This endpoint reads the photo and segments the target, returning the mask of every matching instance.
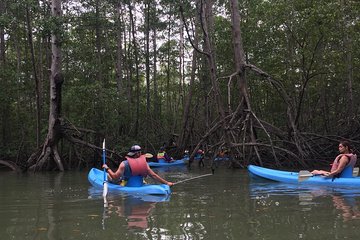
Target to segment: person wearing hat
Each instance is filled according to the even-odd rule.
[[[162,148],[161,146],[157,155],[157,159],[159,163],[163,163],[165,162],[169,163],[174,161],[173,158],[172,158],[169,156],[168,155],[166,152],[164,147],[162,145]]]
[[[133,145],[128,153],[127,152],[126,160],[122,161],[115,173],[105,164],[102,166],[108,174],[108,180],[113,181],[119,179],[121,180],[121,185],[125,186],[129,186],[136,187],[144,185],[144,177],[149,176],[159,182],[172,186],[174,184],[171,182],[169,182],[162,178],[152,170],[147,163],[146,158],[141,152],[141,147],[138,145]]]

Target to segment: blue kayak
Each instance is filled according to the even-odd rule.
[[[228,157],[217,157],[213,160],[216,162],[217,161],[227,161],[231,159]]]
[[[287,183],[306,184],[328,185],[331,186],[360,186],[360,177],[340,178],[336,178],[320,176],[313,176],[306,178],[299,182],[299,173],[297,172],[284,171],[271,169],[252,165],[248,165],[248,171],[252,174],[259,177],[274,181]]]
[[[188,160],[188,158],[184,158],[182,159],[176,160],[172,162],[148,162],[148,165],[151,167],[165,167],[178,166],[182,166],[186,165],[186,164]]]
[[[144,202],[166,202],[170,201],[171,194],[166,195],[162,195],[136,194],[125,194],[119,191],[117,192],[120,196],[126,195],[125,196],[125,198],[128,199],[138,199]],[[103,188],[92,186],[90,186],[88,190],[89,195],[89,199],[101,199],[103,198],[102,194],[103,192]],[[114,193],[115,194],[114,190],[113,192],[112,190],[112,197]]]
[[[169,186],[165,184],[144,184],[143,186],[137,187],[132,187],[122,186],[118,184],[108,183],[108,188],[109,192],[114,191],[122,192],[127,193],[133,194],[154,195],[167,195],[171,194],[171,190]],[[88,179],[91,184],[95,187],[99,188],[103,188],[103,183],[104,175],[103,171],[95,168],[92,168],[89,173],[88,175]]]

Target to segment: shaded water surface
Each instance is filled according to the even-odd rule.
[[[284,184],[251,178],[245,170],[234,170],[217,168],[214,175],[178,184],[172,188],[173,192],[170,197],[138,197],[109,193],[108,197],[109,207],[103,208],[102,189],[95,189],[88,184],[86,172],[51,173],[18,175],[11,172],[0,172],[0,239],[101,239],[105,240],[114,239],[261,239],[357,239],[360,235],[360,189],[335,189],[323,187]],[[209,169],[193,169],[189,172],[185,167],[176,169],[158,170],[159,174],[174,182],[208,173]]]

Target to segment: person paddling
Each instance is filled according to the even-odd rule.
[[[352,173],[357,160],[357,155],[353,153],[352,147],[348,141],[341,141],[338,146],[340,154],[336,157],[332,164],[332,166],[330,172],[322,170],[313,170],[311,173],[314,175],[323,175],[329,177],[337,177],[348,178],[352,177]]]
[[[141,147],[138,145],[133,145],[128,153],[127,152],[126,160],[121,162],[116,172],[112,171],[105,163],[102,167],[107,171],[109,181],[116,181],[120,180],[122,186],[143,186],[143,177],[149,176],[159,182],[166,184],[171,187],[175,183],[167,181],[154,172],[149,166],[146,161],[145,155],[141,154]]]
[[[173,158],[170,157],[166,152],[164,147],[162,145],[162,148],[161,146],[157,155],[157,159],[159,163],[160,163],[164,162],[169,163],[174,161]]]

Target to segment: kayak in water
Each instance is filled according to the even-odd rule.
[[[120,184],[114,184],[110,182],[108,182],[108,189],[110,192],[113,191],[118,191],[126,193],[136,194],[155,195],[167,195],[171,194],[171,190],[169,186],[165,184],[143,184],[142,186],[134,187],[121,186]],[[104,175],[103,171],[100,170],[95,168],[92,168],[89,173],[88,175],[88,179],[89,181],[94,187],[103,188],[104,179]]]
[[[248,165],[248,171],[252,174],[259,177],[274,181],[287,183],[306,184],[331,185],[329,186],[353,186],[360,187],[360,177],[335,178],[331,177],[327,177],[319,175],[313,175],[308,171],[293,172],[289,171],[284,171],[266,168],[253,165]]]
[[[184,158],[182,159],[176,160],[171,162],[167,162],[163,161],[159,162],[148,162],[148,165],[151,167],[162,167],[179,166],[186,165],[186,164],[189,159]]]

